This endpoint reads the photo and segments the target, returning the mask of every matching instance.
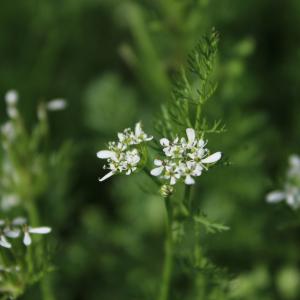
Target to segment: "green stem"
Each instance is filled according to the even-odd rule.
[[[55,300],[50,282],[46,275],[45,274],[40,283],[41,292],[43,300]],[[40,225],[39,217],[37,209],[33,201],[30,201],[28,205],[27,204],[27,209],[30,221],[30,225],[33,227],[36,227]],[[35,254],[33,252],[31,247],[27,250],[29,250],[29,269],[31,273],[33,270],[33,259],[41,259],[43,256],[41,245],[37,245]]]
[[[192,207],[191,194],[191,187],[190,185],[186,185],[185,187],[184,196],[184,200],[186,203],[188,209],[190,212]]]
[[[162,283],[160,293],[158,299],[159,300],[168,300],[169,298],[171,281],[173,266],[173,247],[172,226],[172,210],[170,202],[170,198],[168,197],[165,201],[167,214],[166,215],[166,230],[165,251],[165,258],[164,262],[163,271]]]
[[[201,112],[201,105],[199,102],[196,109],[195,124],[195,129],[198,130],[200,118]]]

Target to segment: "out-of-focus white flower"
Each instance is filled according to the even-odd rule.
[[[9,248],[8,249],[12,247],[11,242],[10,244],[4,235],[1,235],[0,238],[0,246],[5,248]]]
[[[10,106],[8,107],[7,108],[7,115],[12,119],[18,118],[16,117],[19,115],[19,111],[18,111],[17,107],[12,106],[12,107]]]
[[[15,90],[8,90],[5,95],[5,100],[7,105],[10,106],[15,106],[17,104],[19,97],[18,92]]]
[[[159,176],[163,179],[170,180],[170,184],[174,186],[179,179],[184,178],[185,184],[190,185],[195,183],[194,177],[199,177],[202,173],[203,170],[207,170],[210,164],[213,164],[220,160],[222,156],[221,152],[217,152],[209,156],[209,152],[207,148],[205,148],[206,142],[202,139],[197,140],[195,130],[191,128],[186,129],[187,140],[184,138],[179,139],[177,136],[172,142],[166,138],[162,138],[159,143],[163,146],[163,151],[166,156],[166,158],[162,160],[156,159],[154,162],[155,168],[151,170],[151,175],[155,176]]]
[[[20,272],[21,269],[20,266],[17,265],[15,266],[6,267],[2,265],[0,265],[0,274],[1,272],[4,273],[11,273]]]
[[[64,99],[63,99],[57,98],[59,99],[54,99],[48,102],[47,104],[47,108],[49,111],[53,111],[64,110],[67,106],[67,101]]]
[[[278,203],[284,201],[286,201],[287,204],[294,209],[298,209],[300,206],[300,188],[295,186],[290,185],[286,185],[284,190],[282,191],[274,191],[269,193],[266,197],[266,201],[269,203]]]
[[[284,201],[288,204],[291,208],[296,209],[300,208],[300,157],[296,155],[291,155],[289,158],[289,167],[286,174],[286,179],[283,190],[279,190],[273,191],[267,194],[266,199],[267,203],[276,203]]]
[[[11,243],[6,239],[8,238],[15,239],[20,238],[22,230],[24,233],[23,242],[25,246],[28,246],[32,244],[31,234],[47,234],[51,232],[51,228],[46,226],[42,227],[38,227],[34,228],[27,225],[27,221],[26,218],[21,217],[17,217],[10,222],[4,220],[0,220],[0,246],[4,247],[5,248],[10,248],[12,247]]]
[[[15,139],[16,135],[16,131],[14,126],[12,122],[10,121],[6,121],[1,127],[1,132],[2,134],[8,142],[12,142]]]
[[[135,125],[135,129],[133,132],[129,127],[122,132],[118,133],[118,142],[110,142],[108,145],[108,149],[97,152],[97,157],[101,159],[106,159],[107,163],[104,167],[104,169],[108,169],[109,171],[106,175],[99,179],[101,182],[118,173],[125,173],[127,176],[136,171],[141,160],[141,154],[136,147],[136,145],[147,142],[154,138],[147,135],[142,129],[140,122]]]
[[[17,195],[13,194],[8,194],[10,195],[4,195],[1,200],[0,206],[2,210],[7,211],[11,209],[11,208],[16,206],[20,203],[20,199]]]
[[[30,234],[40,234],[45,235],[43,234],[48,234],[50,233],[52,229],[49,227],[38,227],[34,228],[30,227],[25,227],[24,231],[24,235],[23,242],[25,246],[30,246],[32,242],[32,240]]]
[[[290,177],[295,177],[293,176],[300,177],[300,157],[297,155],[294,154],[289,157],[289,165],[288,174],[286,174]]]
[[[5,99],[7,107],[7,113],[8,115],[11,119],[15,119],[18,115],[19,113],[17,108],[18,96],[18,92],[14,90],[9,90],[5,95]]]

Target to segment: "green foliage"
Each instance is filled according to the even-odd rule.
[[[51,262],[58,268],[52,275],[56,299],[154,299],[157,295],[163,256],[163,203],[157,195],[159,188],[146,177],[119,177],[100,186],[97,181],[101,165],[94,155],[115,132],[141,119],[145,121],[145,130],[151,128],[153,112],[160,116],[160,105],[164,104],[169,115],[167,102],[175,105],[171,98],[174,79],[182,81],[181,66],[199,38],[214,25],[220,33],[221,37],[210,82],[218,82],[218,88],[200,112],[199,128],[205,132],[212,149],[220,146],[230,162],[228,167],[214,168],[199,180],[199,185],[192,194],[195,207],[206,215],[204,223],[219,220],[231,228],[218,234],[207,234],[203,223],[198,223],[202,252],[197,252],[203,265],[195,268],[195,257],[181,256],[186,248],[175,247],[178,252],[173,283],[172,299],[245,300],[295,300],[299,299],[299,214],[283,204],[271,206],[265,203],[265,193],[280,188],[288,156],[300,152],[299,145],[299,26],[300,6],[299,1],[229,0],[169,0],[163,1],[141,0],[29,1],[1,2],[0,21],[1,96],[10,88],[18,88],[25,100],[20,102],[26,125],[28,137],[24,149],[20,146],[13,150],[21,166],[26,167],[27,178],[38,180],[25,189],[34,194],[42,224],[48,224],[54,228]],[[49,99],[55,95],[65,96],[69,102],[69,111],[50,119],[51,127],[46,143],[35,142],[29,147],[36,121],[36,100]],[[175,232],[182,238],[182,232],[187,232],[188,250],[193,247],[195,240],[195,224],[180,201],[180,194],[176,214],[182,223]],[[193,99],[199,100],[200,78],[186,69],[185,73],[193,91]],[[11,183],[2,183],[8,175],[1,169],[1,204],[4,194],[19,193]],[[5,272],[0,269],[0,285],[10,277],[22,291],[23,276]],[[38,284],[27,287],[20,299],[41,299]],[[196,104],[191,104],[189,116],[193,126],[196,115]],[[222,129],[222,124],[226,124],[226,131],[221,135],[209,134],[210,130]],[[182,134],[186,120],[182,117],[175,133]],[[5,119],[4,101],[0,101],[1,125]],[[75,143],[60,147],[70,136]],[[0,159],[1,167],[7,159],[1,150]],[[215,129],[212,119],[223,121]],[[1,217],[9,214],[1,208]],[[164,136],[165,132],[159,131],[156,136]],[[19,211],[13,211],[12,216],[19,215]],[[32,163],[41,167],[34,170]]]
[[[205,214],[201,213],[194,217],[195,222],[200,224],[203,225],[207,233],[213,233],[211,234],[218,233],[229,230],[230,229],[229,227],[222,224],[217,223],[209,221],[206,216]]]
[[[162,115],[157,125],[157,131],[164,136],[174,136],[174,132],[182,132],[189,127],[193,127],[203,135],[206,133],[221,133],[225,127],[221,125],[221,121],[215,121],[211,127],[208,125],[205,117],[201,115],[205,103],[212,97],[216,90],[217,85],[213,80],[213,75],[219,37],[216,31],[212,29],[211,33],[201,38],[197,45],[189,56],[187,68],[182,68],[173,84],[173,96],[167,105],[162,108]]]

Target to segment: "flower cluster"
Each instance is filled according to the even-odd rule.
[[[38,227],[34,228],[27,225],[27,221],[25,218],[21,217],[17,217],[10,222],[4,220],[0,220],[0,246],[4,247],[5,248],[11,248],[12,246],[8,239],[8,238],[13,239],[19,238],[23,233],[23,242],[25,246],[30,246],[32,242],[32,240],[30,234],[47,234],[51,232],[51,228],[49,227]]]
[[[99,179],[99,181],[103,181],[117,173],[126,173],[124,174],[129,175],[137,170],[138,165],[141,160],[141,154],[137,147],[140,144],[151,140],[154,138],[152,136],[148,136],[143,130],[139,121],[135,126],[135,130],[134,131],[129,128],[118,134],[118,142],[110,142],[108,145],[108,150],[102,150],[97,153],[97,157],[101,159],[106,159],[107,163],[103,168],[110,170],[105,176]]]
[[[287,204],[294,209],[298,209],[300,206],[300,157],[296,155],[291,155],[289,159],[289,167],[286,175],[286,179],[283,190],[278,190],[268,193],[265,200],[269,203],[277,203],[285,200]]]
[[[221,152],[217,152],[209,156],[209,151],[206,147],[206,142],[202,139],[197,139],[195,130],[191,128],[186,128],[187,140],[184,138],[179,139],[177,136],[172,142],[165,138],[160,139],[160,143],[163,147],[163,151],[166,157],[166,158],[162,160],[157,159],[153,160],[156,167],[151,171],[151,175],[155,176],[159,176],[163,179],[168,180],[171,185],[175,185],[178,180],[184,178],[185,184],[190,185],[196,183],[193,177],[197,177],[202,174],[203,170],[207,170],[209,165],[215,163],[220,160],[222,155]]]

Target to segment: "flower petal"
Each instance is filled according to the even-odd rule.
[[[158,176],[162,173],[163,169],[163,166],[160,166],[160,167],[152,169],[150,173],[151,173],[152,176]]]
[[[32,241],[30,236],[28,232],[26,231],[24,234],[23,242],[25,246],[27,246],[31,245]]]
[[[106,159],[115,157],[115,152],[107,150],[102,150],[98,152],[97,153],[97,157],[101,159]]]
[[[100,183],[101,182],[104,181],[114,175],[115,173],[116,172],[112,171],[106,174],[106,175],[101,178],[99,178]]]
[[[168,139],[167,138],[164,138],[160,139],[160,144],[163,146],[169,146],[170,143]]]
[[[287,194],[282,191],[274,191],[267,194],[266,199],[267,202],[270,203],[277,203],[285,199]]]
[[[154,165],[158,166],[162,166],[163,162],[161,160],[157,159],[154,160]]]
[[[29,233],[40,234],[46,234],[50,233],[52,229],[49,227],[41,227],[31,228],[31,227],[28,229]]]
[[[188,138],[189,144],[193,144],[195,140],[195,130],[192,128],[188,128],[187,127],[186,132]]]
[[[18,229],[4,229],[4,233],[7,237],[12,238],[18,238],[20,235],[20,230]]]
[[[185,184],[190,185],[191,185],[195,184],[195,180],[189,175],[187,176],[186,176],[185,180]]]
[[[289,162],[291,166],[295,167],[299,167],[300,165],[300,157],[297,155],[294,154],[289,157]]]
[[[139,123],[136,123],[135,128],[135,134],[137,137],[141,135],[143,132],[141,126],[141,122],[137,122]]]
[[[27,219],[23,217],[17,217],[12,221],[12,225],[16,226],[20,226],[23,225],[27,223]]]
[[[65,99],[63,99],[57,98],[59,99],[54,99],[47,103],[47,109],[50,111],[54,111],[63,110],[67,107],[67,103]]]
[[[174,176],[170,178],[170,183],[171,185],[175,185],[176,183],[176,178]]]
[[[11,245],[4,236],[1,236],[0,239],[0,246],[4,247],[5,248],[9,248],[13,247]]]
[[[221,159],[222,155],[222,153],[221,152],[217,152],[201,160],[202,163],[214,163]]]

